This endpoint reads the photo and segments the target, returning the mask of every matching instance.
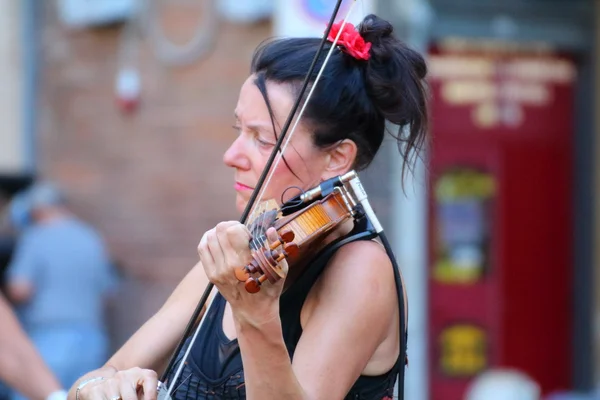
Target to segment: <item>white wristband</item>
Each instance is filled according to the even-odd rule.
[[[58,390],[51,393],[47,396],[45,400],[66,400],[68,395],[68,393],[64,390]]]
[[[104,377],[96,377],[88,379],[80,383],[76,390],[76,400],[79,400],[79,393],[81,389],[82,389],[88,384],[92,382],[104,380],[107,379]]]

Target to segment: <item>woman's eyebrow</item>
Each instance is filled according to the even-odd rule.
[[[251,122],[245,124],[248,129],[251,130],[269,133],[272,133],[272,128],[271,124],[262,123],[258,122]]]
[[[251,121],[243,124],[247,127],[247,129],[259,132],[269,133],[272,134],[272,132],[273,128],[271,123],[269,122]],[[237,111],[238,110],[234,111],[234,115],[235,119],[239,122],[241,122]]]

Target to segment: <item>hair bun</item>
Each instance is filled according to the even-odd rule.
[[[421,55],[415,52],[410,50],[407,46],[392,35],[394,29],[391,23],[371,13],[365,17],[358,27],[359,32],[365,41],[371,43],[371,54],[375,57],[376,61],[381,61],[386,62],[397,55],[396,51],[401,49],[409,64],[412,68],[419,79],[424,79],[427,73],[427,68]]]
[[[389,22],[373,14],[370,14],[365,17],[358,27],[358,31],[366,42],[371,42],[373,47],[380,47],[383,40],[391,36],[393,32],[393,25]]]
[[[371,14],[366,16],[357,28],[364,40],[371,43],[371,57],[364,67],[364,75],[366,90],[371,101],[387,121],[400,126],[397,137],[399,144],[406,143],[408,152],[418,149],[426,136],[428,119],[427,110],[427,92],[424,80],[427,73],[427,67],[424,57],[416,51],[410,48],[404,43],[393,35],[393,27],[391,23],[375,15]],[[403,126],[410,126],[408,134],[403,133]],[[406,161],[408,155],[404,153]]]

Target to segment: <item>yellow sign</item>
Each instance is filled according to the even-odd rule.
[[[438,341],[440,348],[439,368],[445,375],[455,377],[468,377],[476,375],[487,367],[488,363],[488,339],[484,330],[474,325],[464,324],[457,324],[444,329],[441,333]]]

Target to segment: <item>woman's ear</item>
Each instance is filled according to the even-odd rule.
[[[326,180],[336,176],[341,175],[351,170],[356,159],[357,149],[355,142],[349,139],[344,139],[333,147],[327,151],[327,161],[325,169],[323,173],[322,179]]]

